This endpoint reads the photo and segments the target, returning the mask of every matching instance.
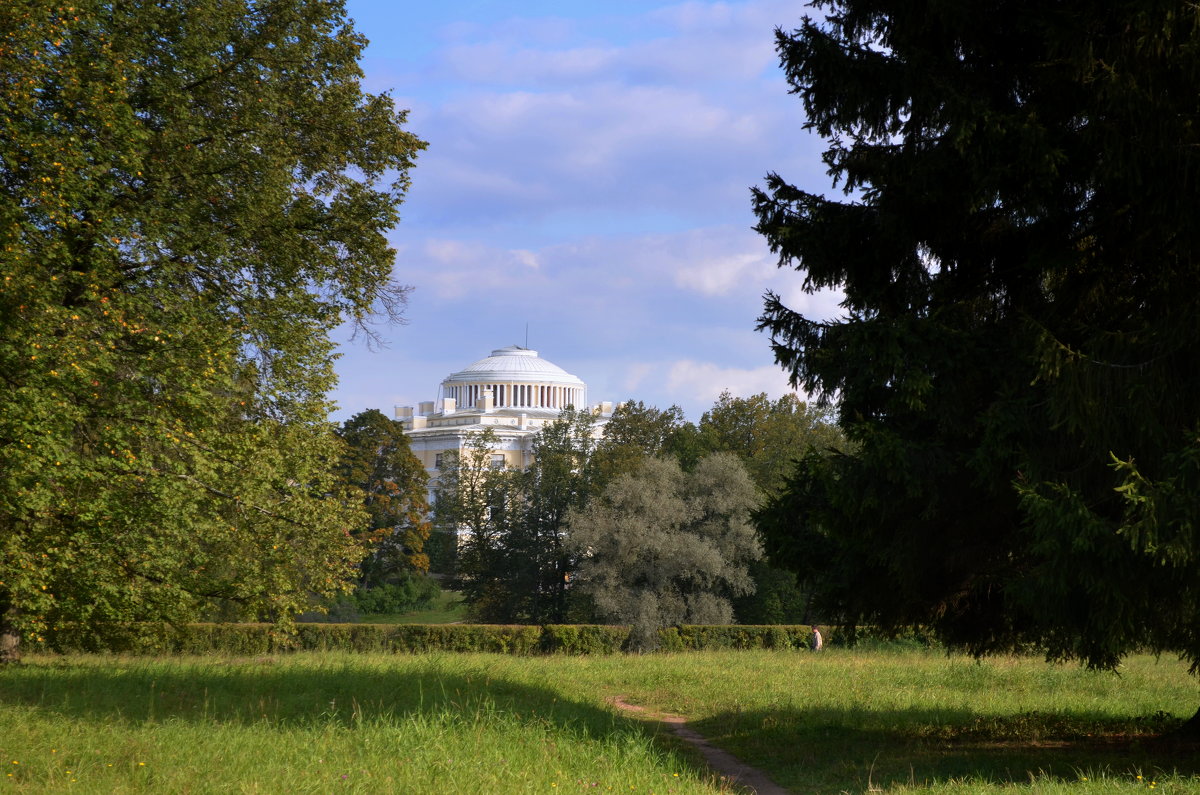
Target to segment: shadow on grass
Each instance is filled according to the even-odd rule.
[[[108,723],[140,724],[171,720],[274,725],[282,727],[321,725],[352,727],[365,723],[400,719],[413,714],[457,716],[472,720],[483,714],[503,714],[545,725],[560,725],[593,737],[644,725],[592,704],[566,701],[552,690],[454,669],[454,664],[431,657],[421,665],[398,668],[329,664],[305,666],[281,656],[225,663],[160,663],[115,658],[107,663],[60,661],[0,669],[0,705],[33,707],[44,713]]]
[[[470,722],[491,714],[529,726],[556,727],[583,738],[600,739],[616,734],[645,733],[701,770],[702,762],[659,728],[655,721],[619,715],[595,702],[565,700],[555,690],[489,674],[486,666],[464,672],[453,657],[432,657],[398,666],[306,661],[280,656],[230,662],[167,662],[124,659],[44,662],[0,669],[0,706],[34,709],[41,713],[111,725],[136,725],[170,720],[217,724],[265,724],[278,727],[341,726],[346,728],[400,720],[411,715],[448,716]],[[1151,740],[1179,722],[1164,715],[1121,721],[1103,714],[1069,713],[984,716],[965,710],[874,710],[866,706],[854,709],[817,708],[727,712],[689,726],[794,792],[864,792],[870,789],[960,780],[1026,784],[1032,775],[1069,782],[1101,773],[1133,783],[1137,772],[1148,778],[1163,771],[1187,777],[1200,775],[1200,757],[1195,748],[1165,748]]]
[[[116,657],[49,660],[0,668],[0,709],[26,710],[50,721],[82,721],[110,731],[183,722],[219,731],[226,726],[251,726],[279,730],[395,726],[403,729],[407,718],[426,718],[475,731],[493,721],[506,726],[563,733],[565,742],[616,740],[620,748],[632,737],[660,750],[676,770],[691,768],[699,779],[713,781],[722,792],[741,793],[741,788],[719,781],[694,749],[667,733],[658,722],[625,716],[596,701],[565,699],[559,691],[489,673],[486,665],[466,672],[453,656],[406,659],[402,665],[367,665],[283,655],[229,660],[197,661]]]
[[[1114,720],[1111,715],[1080,713],[1031,713],[1009,716],[982,716],[966,710],[873,710],[866,708],[758,711],[721,714],[690,725],[752,766],[766,770],[780,785],[798,792],[860,791],[968,780],[980,783],[1027,784],[1034,778],[1073,782],[1102,775],[1135,783],[1139,773],[1147,780],[1161,773],[1200,777],[1200,758],[1195,747],[1168,746],[1155,739],[1181,721],[1162,714],[1127,720]]]

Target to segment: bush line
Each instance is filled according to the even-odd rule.
[[[613,654],[625,650],[630,628],[611,625],[481,625],[463,624],[419,625],[296,623],[290,633],[273,624],[196,623],[174,626],[163,623],[135,623],[118,627],[66,626],[48,634],[35,648],[56,653],[212,654],[252,655],[297,651],[384,652],[407,653],[444,652],[487,652],[520,655],[551,654]],[[729,625],[725,626],[675,626],[659,630],[661,651],[679,651],[725,649],[806,649],[812,633],[808,626],[778,625],[765,626]]]

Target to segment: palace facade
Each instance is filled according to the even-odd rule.
[[[440,385],[437,400],[419,403],[418,407],[395,407],[395,417],[404,424],[413,453],[422,461],[433,482],[448,453],[463,451],[472,436],[491,428],[499,441],[490,454],[492,467],[527,468],[532,460],[532,438],[543,426],[557,418],[567,406],[592,410],[599,418],[597,433],[614,408],[609,401],[589,407],[587,385],[581,379],[539,356],[537,351],[517,346],[510,346],[491,351],[491,355],[447,376]]]

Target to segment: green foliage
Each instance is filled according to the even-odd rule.
[[[542,626],[541,645],[542,652],[574,655],[611,654],[620,651],[628,638],[629,632],[628,627],[608,625],[551,625]]]
[[[709,452],[726,451],[737,455],[760,490],[768,496],[777,494],[794,468],[797,457],[808,450],[819,457],[847,449],[847,442],[830,407],[804,403],[794,394],[787,394],[773,401],[763,392],[747,398],[737,398],[724,390],[710,410],[704,413],[696,429],[694,445],[697,450]],[[754,624],[783,624],[810,621],[810,595],[799,586],[795,573],[774,565],[769,558],[754,562],[749,569],[755,585],[752,593],[734,598],[733,603],[738,622]]]
[[[682,409],[674,405],[663,411],[638,401],[630,400],[619,405],[604,426],[603,437],[597,445],[593,459],[593,488],[597,493],[618,476],[635,471],[645,458],[660,457],[676,457],[687,467],[695,463],[688,444],[695,430],[685,419]]]
[[[798,455],[810,449],[825,453],[846,449],[846,440],[837,425],[834,413],[830,408],[803,403],[794,393],[786,394],[773,401],[763,392],[744,399],[735,397],[725,390],[710,410],[704,413],[697,427],[699,449],[708,452],[730,452],[739,456],[753,480],[764,494],[773,495],[780,490]]]
[[[634,472],[644,459],[657,456],[675,458],[685,470],[692,470],[703,456],[717,451],[737,455],[760,490],[769,495],[778,492],[801,452],[810,449],[825,454],[848,446],[831,409],[803,403],[792,393],[773,401],[764,393],[738,399],[725,390],[697,426],[685,421],[681,410],[676,405],[664,411],[633,401],[623,404],[615,411],[593,456],[593,489],[596,494],[619,475]],[[808,621],[808,596],[797,586],[795,574],[760,560],[750,567],[755,586],[752,593],[734,599],[735,612],[740,623],[787,623]]]
[[[369,588],[356,589],[352,596],[360,612],[369,614],[392,613],[400,613],[423,609],[431,605],[440,592],[436,583],[426,577],[410,576],[397,583],[391,583]]]
[[[435,510],[439,527],[460,534],[456,575],[474,620],[502,623],[518,621],[566,621],[572,607],[567,585],[576,563],[564,543],[566,512],[585,503],[590,490],[594,416],[587,412],[568,409],[538,432],[532,443],[533,462],[526,471],[492,469],[489,458],[497,440],[491,428],[473,437],[461,455],[449,454],[439,482]]]
[[[333,594],[352,573],[360,555],[348,533],[362,518],[331,475],[340,451],[328,423],[333,328],[382,308],[394,317],[406,294],[390,280],[393,254],[383,233],[395,223],[414,153],[424,145],[401,127],[404,118],[386,97],[362,93],[357,60],[366,41],[352,30],[339,2],[203,0],[186,3],[80,1],[69,8],[42,0],[7,3],[0,59],[0,344],[0,633],[40,634],[68,620],[109,627],[114,620],[189,620],[216,599],[245,615],[285,618],[314,594]]]
[[[751,624],[790,624],[807,623],[810,619],[809,595],[799,587],[796,572],[771,565],[766,558],[750,563],[749,574],[755,585],[753,593],[735,597],[731,600],[738,623]]]
[[[361,490],[370,522],[355,534],[367,546],[369,553],[363,564],[361,584],[369,586],[387,584],[390,580],[402,579],[407,582],[409,573],[429,571],[429,558],[423,549],[431,531],[428,517],[430,510],[426,496],[428,479],[423,466],[413,453],[402,423],[389,419],[378,410],[372,409],[360,413],[343,423],[337,433],[347,446],[337,471],[345,484]]]
[[[339,593],[333,596],[320,599],[314,599],[309,608],[296,616],[296,621],[300,622],[333,623],[357,623],[362,619],[357,604],[351,593]],[[218,617],[206,617],[210,620],[222,620]]]
[[[494,429],[488,428],[481,433],[472,436],[461,452],[446,452],[435,486],[434,522],[445,543],[454,548],[454,574],[465,601],[474,608],[490,614],[492,602],[500,600],[495,594],[503,592],[497,581],[507,574],[501,544],[511,517],[521,510],[519,481],[521,472],[491,467],[491,451],[498,442]]]
[[[570,607],[568,585],[577,564],[576,552],[566,545],[567,519],[569,512],[583,508],[591,492],[594,417],[588,412],[568,408],[536,434],[532,444],[533,462],[520,481],[524,488],[522,513],[515,513],[504,543],[506,565],[515,575],[512,591],[524,598],[516,600],[516,608],[509,615],[509,619],[539,623],[567,621]],[[527,584],[519,582],[522,574]]]
[[[1194,364],[1200,347],[1197,192],[1200,51],[1194,46],[1200,13],[1192,3],[1085,2],[882,6],[872,0],[840,0],[823,4],[829,15],[776,38],[783,67],[815,130],[831,142],[825,157],[831,176],[853,197],[842,201],[798,190],[774,174],[754,197],[758,226],[784,266],[804,269],[807,289],[839,288],[844,294],[842,318],[805,318],[769,294],[761,322],[795,384],[837,405],[854,454],[811,456],[760,517],[773,559],[790,563],[821,592],[821,614],[893,627],[926,621],[946,641],[983,653],[1039,642],[1051,654],[1110,668],[1137,646],[1177,650],[1200,664],[1200,551],[1194,519],[1200,484],[1200,397]]]
[[[728,454],[715,454],[701,460],[692,473],[684,473],[673,460],[647,459],[637,471],[620,477],[606,488],[601,497],[570,515],[570,547],[580,558],[578,587],[592,597],[599,613],[610,621],[633,624],[634,649],[650,650],[656,647],[658,628],[685,622],[727,623],[733,619],[727,595],[743,595],[754,588],[745,566],[762,554],[748,514],[758,502],[758,493],[737,458]]]
[[[261,654],[300,651],[371,653],[376,652],[429,653],[436,652],[481,652],[522,655],[541,654],[611,654],[624,650],[645,651],[632,643],[637,636],[625,625],[378,624],[372,623],[296,622],[291,632],[282,632],[275,624],[195,623],[175,626],[156,622],[128,622],[99,631],[80,624],[65,625],[51,632],[38,647],[57,653],[184,654]],[[699,651],[721,649],[806,649],[811,630],[805,626],[706,626],[684,625],[657,629],[659,647],[667,651]]]
[[[754,649],[806,649],[811,635],[811,629],[805,626],[701,625],[685,625],[672,628],[678,638],[680,647],[689,650]]]

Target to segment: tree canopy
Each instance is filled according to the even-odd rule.
[[[506,620],[513,610],[511,589],[506,586],[511,573],[506,564],[504,545],[510,523],[524,511],[518,471],[493,466],[491,457],[500,440],[493,427],[489,427],[467,439],[461,450],[444,452],[435,484],[434,517],[437,531],[445,534],[454,553],[453,566],[458,585],[477,620]]]
[[[766,494],[776,493],[781,487],[795,459],[811,448],[822,454],[845,448],[845,440],[830,408],[804,403],[793,392],[772,400],[763,392],[747,398],[734,397],[728,390],[722,392],[710,410],[704,413],[697,427],[697,447],[706,452],[728,451],[739,456],[758,487]]]
[[[760,495],[739,459],[730,453],[715,453],[700,460],[693,471],[686,474],[674,459],[646,458],[635,471],[620,476],[607,486],[600,497],[570,511],[567,543],[580,562],[577,586],[592,596],[598,612],[608,620],[631,623],[633,645],[642,650],[654,649],[657,629],[679,623],[726,624],[734,619],[729,597],[753,592],[754,586],[746,566],[763,552],[748,518]]]
[[[388,418],[380,411],[373,409],[358,413],[341,425],[337,434],[347,444],[337,470],[345,483],[360,490],[368,521],[353,533],[368,549],[368,559],[364,561],[361,582],[368,585],[382,584],[393,578],[415,572],[424,573],[429,570],[429,559],[423,548],[430,534],[427,474],[421,462],[413,453],[402,423]]]
[[[494,466],[491,458],[500,440],[491,427],[473,435],[461,451],[446,453],[437,485],[436,516],[441,529],[460,538],[456,574],[473,619],[490,622],[566,623],[570,609],[568,585],[576,559],[565,543],[567,512],[586,503],[591,491],[594,415],[569,408],[539,430],[531,441],[532,463],[525,471]]]
[[[336,0],[213,0],[50,3],[46,0],[13,0],[0,17],[0,374],[0,626],[8,638],[68,621],[191,618],[216,599],[249,615],[286,616],[313,595],[329,593],[353,572],[359,553],[348,532],[361,518],[332,477],[338,456],[325,395],[333,384],[329,331],[346,320],[363,322],[377,310],[398,317],[406,292],[391,280],[393,254],[383,233],[393,224],[420,141],[403,129],[404,116],[388,97],[363,93],[357,61],[365,44]]]
[[[786,558],[822,589],[825,609],[853,620],[930,623],[948,641],[982,653],[1036,641],[1052,655],[1110,668],[1130,649],[1176,650],[1200,664],[1200,542],[1196,521],[1200,480],[1200,418],[1197,236],[1200,50],[1196,46],[1200,10],[1185,2],[882,3],[870,0],[819,3],[827,15],[776,37],[783,68],[815,131],[830,141],[824,160],[844,199],[804,192],[773,173],[754,197],[758,226],[784,267],[803,269],[808,289],[837,288],[845,293],[841,318],[806,318],[769,293],[761,323],[794,383],[838,406],[842,426],[856,447],[855,453],[809,459],[760,517],[776,559]]]
[[[645,405],[642,401],[630,400],[618,405],[604,426],[603,436],[596,446],[592,460],[594,489],[601,489],[618,476],[634,470],[644,458],[668,456],[686,458],[686,441],[695,436],[694,426],[686,422],[682,409],[674,405],[665,410]]]

